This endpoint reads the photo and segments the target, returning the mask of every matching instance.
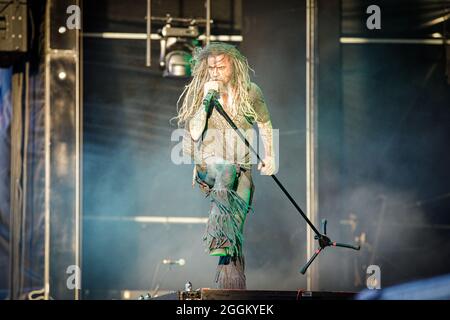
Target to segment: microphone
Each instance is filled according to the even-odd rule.
[[[164,264],[173,265],[177,264],[181,266],[185,265],[186,262],[185,259],[182,258],[178,260],[165,259],[161,262]]]
[[[208,114],[211,110],[211,102],[218,97],[219,94],[217,90],[211,89],[210,89],[206,95],[203,100],[203,105],[205,106],[205,110],[206,110]]]

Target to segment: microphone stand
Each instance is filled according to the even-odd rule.
[[[322,250],[329,246],[349,248],[356,250],[360,250],[360,246],[355,246],[348,244],[340,243],[331,241],[327,235],[326,228],[327,220],[322,220],[322,232],[321,234],[308,218],[296,202],[275,175],[271,175],[276,184],[278,185],[306,222],[315,233],[315,240],[318,240],[319,247],[314,254],[300,270],[301,274],[305,274],[308,268]],[[204,99],[204,103],[209,107],[210,111],[215,107],[219,114],[223,116],[230,125],[244,142],[247,147],[255,154],[257,158],[262,164],[264,167],[264,163],[257,151],[253,148],[228,115],[213,94]]]

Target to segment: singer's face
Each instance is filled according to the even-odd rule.
[[[208,71],[211,81],[220,81],[224,85],[228,85],[231,79],[233,70],[230,58],[226,54],[217,55],[209,56],[207,60],[208,64]]]

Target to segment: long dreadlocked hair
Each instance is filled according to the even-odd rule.
[[[227,55],[231,60],[233,71],[231,81],[231,86],[235,89],[234,98],[234,102],[238,109],[238,113],[250,119],[257,120],[257,115],[251,104],[249,93],[251,83],[249,73],[251,69],[246,58],[233,46],[225,43],[217,42],[212,42],[203,48],[196,48],[191,63],[191,68],[193,76],[191,81],[184,89],[177,102],[178,115],[173,119],[177,119],[178,126],[182,126],[202,107],[203,91],[204,85],[209,79],[207,59],[210,56],[215,56],[223,54]],[[181,108],[179,102],[182,101]]]

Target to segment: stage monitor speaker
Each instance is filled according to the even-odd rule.
[[[0,0],[0,67],[6,67],[10,66],[24,55],[27,51],[27,20],[27,0]]]

